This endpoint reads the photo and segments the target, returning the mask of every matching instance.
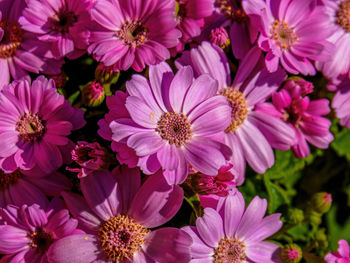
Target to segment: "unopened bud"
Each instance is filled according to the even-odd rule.
[[[330,208],[332,203],[332,198],[331,194],[324,192],[321,192],[314,194],[311,199],[311,206],[310,208],[317,212],[321,214],[323,214],[329,211]]]
[[[65,72],[62,71],[61,73],[57,75],[53,75],[49,76],[50,78],[54,80],[56,87],[57,88],[63,88],[66,84],[69,78],[68,77]]]
[[[296,208],[292,208],[288,210],[287,214],[287,218],[288,223],[293,224],[298,224],[303,222],[304,218],[304,212],[300,209]]]
[[[319,213],[315,211],[312,210],[308,212],[307,216],[308,220],[310,223],[311,224],[317,226],[321,224],[322,220],[322,215]]]
[[[317,231],[315,235],[316,247],[318,249],[324,249],[328,247],[328,238],[325,232],[325,229],[323,228]]]
[[[112,84],[116,83],[119,77],[120,72],[117,70],[116,69],[114,65],[110,66],[106,66],[102,63],[100,63],[97,67],[95,71],[95,79],[102,84],[103,84],[107,83]]]
[[[290,77],[285,83],[283,87],[284,88],[288,90],[293,95],[291,96],[295,95],[295,97],[304,96],[308,95],[309,94],[313,92],[314,87],[312,83],[313,82],[306,81],[305,79],[298,77]]]
[[[230,39],[225,29],[226,28],[220,27],[218,28],[212,29],[209,36],[209,41],[214,44],[222,48],[224,48],[230,45]]]
[[[92,81],[83,87],[82,92],[82,100],[84,105],[90,107],[96,107],[102,104],[105,98],[105,95],[104,88],[100,83],[96,81]]]
[[[286,244],[281,250],[281,258],[284,263],[299,263],[302,258],[302,251],[300,247],[298,245],[294,244]]]

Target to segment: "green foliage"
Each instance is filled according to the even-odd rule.
[[[331,145],[331,146],[336,152],[339,156],[344,157],[342,156],[346,157],[347,160],[350,161],[350,130],[349,130],[345,128],[335,135],[335,138]]]

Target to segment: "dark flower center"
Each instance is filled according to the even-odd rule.
[[[64,34],[62,33],[67,33],[69,32],[69,28],[73,26],[77,21],[78,17],[76,16],[74,12],[64,9],[60,9],[54,16],[50,18],[50,28],[53,32]]]
[[[43,254],[47,251],[50,246],[54,241],[54,239],[52,233],[47,232],[40,227],[39,227],[35,230],[37,231],[32,232],[30,236],[31,241],[30,245],[31,247],[36,249],[38,252]]]
[[[0,22],[0,26],[4,33],[2,39],[0,39],[0,58],[6,58],[11,57],[14,55],[21,44],[23,34],[23,30],[20,27],[18,23],[13,23],[7,20],[3,20],[1,21]]]
[[[242,5],[241,0],[216,0],[215,2],[215,6],[216,6],[220,9],[221,13],[225,15],[233,21],[240,23],[248,22],[249,18],[243,9]]]
[[[283,20],[284,21],[277,21],[277,20],[273,22],[270,32],[271,36],[271,38],[275,40],[276,45],[277,45],[283,50],[288,49],[293,46],[294,42],[299,39],[298,38],[298,37],[295,33],[293,28],[290,28],[287,22]]]
[[[344,30],[345,32],[349,33],[350,31],[350,0],[346,0],[342,2],[341,2],[339,6],[339,8],[336,14],[336,23],[341,26]]]
[[[36,113],[32,113],[28,112],[30,113],[26,113],[22,116],[21,116],[16,125],[16,129],[19,133],[20,137],[24,139],[25,141],[30,142],[41,140],[44,135],[46,131],[45,125],[46,121],[42,120],[41,116]]]
[[[174,144],[179,147],[188,141],[192,136],[191,125],[186,116],[182,113],[167,112],[169,113],[163,113],[157,124],[156,130],[163,140],[167,140],[170,144]]]
[[[244,243],[236,239],[223,237],[220,241],[218,246],[214,251],[215,253],[213,257],[214,257],[214,263],[240,263],[245,262],[246,258],[245,250],[245,246]]]
[[[227,133],[230,132],[234,132],[239,126],[243,124],[247,117],[248,113],[248,107],[244,96],[242,92],[240,92],[237,88],[227,87],[229,88],[221,89],[218,93],[224,96],[225,96],[232,110],[231,113],[231,121],[230,125],[226,128],[225,132]]]
[[[148,38],[148,31],[147,29],[141,22],[137,21],[126,21],[121,27],[119,31],[116,32],[116,36],[122,40],[123,40],[124,44],[129,46],[136,47],[144,43]]]
[[[151,232],[149,230],[140,224],[136,223],[132,218],[126,215],[121,215],[111,218],[102,224],[98,232],[98,238],[105,254],[108,258],[114,262],[118,262],[133,258],[134,253],[140,250],[142,245],[145,241],[145,237]]]
[[[17,170],[12,173],[5,174],[3,170],[0,170],[0,191],[3,191],[9,188],[9,186],[14,185],[19,179],[23,177],[22,173],[18,170]]]

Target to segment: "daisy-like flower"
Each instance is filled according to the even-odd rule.
[[[316,71],[311,61],[327,61],[332,59],[331,52],[333,45],[325,39],[330,36],[332,31],[329,25],[329,19],[324,7],[316,4],[313,0],[272,0],[266,2],[265,7],[260,14],[261,18],[261,33],[258,41],[261,49],[268,52],[265,58],[265,62],[267,67],[270,72],[275,72],[278,68],[279,62],[290,73],[294,74],[315,75]],[[245,6],[253,6],[257,4],[261,5],[261,0],[244,0]]]
[[[330,113],[329,102],[327,99],[310,100],[310,99],[307,95],[313,91],[313,84],[300,78],[295,78],[287,81],[279,92],[275,92],[272,96],[273,107],[267,103],[260,105],[260,111],[278,117],[290,125],[294,129],[296,138],[295,143],[292,147],[294,155],[299,158],[304,158],[310,154],[310,150],[307,142],[319,148],[324,149],[328,148],[329,143],[333,140],[333,136],[329,130],[331,123],[327,118],[321,117]]]
[[[334,52],[331,59],[323,63],[317,63],[317,67],[322,71],[324,75],[331,79],[337,78],[340,74],[350,74],[350,51],[348,47],[350,46],[350,19],[349,15],[350,9],[350,0],[323,0],[322,3],[325,6],[327,14],[329,15],[327,26],[332,32],[332,34],[327,40],[335,45]]]
[[[71,213],[79,220],[80,229],[86,230],[86,234],[73,235],[60,240],[51,247],[48,253],[49,262],[56,263],[85,262],[114,262],[119,263],[123,262],[152,263],[158,262],[181,263],[189,262],[189,247],[192,243],[191,238],[183,231],[179,229],[168,227],[151,231],[150,229],[164,224],[174,216],[181,206],[183,198],[183,190],[178,186],[169,186],[160,173],[151,177],[141,186],[141,177],[138,169],[130,169],[123,166],[121,173],[118,166],[112,173],[106,171],[92,174],[79,180],[84,197],[71,193],[62,193]]]
[[[246,160],[257,173],[264,173],[266,169],[272,166],[274,162],[274,155],[271,146],[280,150],[285,150],[290,148],[294,141],[294,130],[277,118],[256,110],[258,105],[266,101],[271,95],[276,90],[286,77],[285,72],[280,68],[274,73],[269,73],[264,66],[264,62],[260,50],[256,47],[252,49],[242,61],[232,84],[227,57],[222,49],[207,42],[203,42],[199,47],[183,53],[183,56],[176,61],[177,67],[181,68],[182,66],[190,64],[194,69],[196,76],[204,73],[208,73],[219,82],[218,94],[222,94],[226,99],[230,106],[231,115],[229,124],[226,126],[224,134],[224,143],[230,147],[233,153],[230,161],[233,165],[232,172],[240,178],[239,182],[243,184],[244,178]]]
[[[328,86],[331,90],[335,90],[336,92],[335,96],[333,98],[332,103],[332,107],[334,108],[336,115],[336,117],[340,119],[340,124],[349,128],[350,130],[350,112],[349,108],[350,102],[350,78],[346,75],[342,75],[337,82],[337,84],[332,84],[332,83]]]
[[[87,50],[94,55],[95,59],[102,62],[107,66],[115,65],[116,69],[122,70],[126,70],[131,67],[137,71],[142,71],[146,65],[151,65],[156,64],[169,58],[170,54],[168,48],[174,47],[178,44],[178,40],[181,36],[181,32],[175,28],[177,24],[175,18],[175,1],[167,0],[138,0],[134,1],[124,0],[117,1],[109,0],[98,0],[91,11],[92,18],[100,25],[91,30],[90,40],[92,43]]]
[[[328,263],[350,263],[350,248],[346,240],[339,240],[338,243],[339,244],[338,251],[336,252],[329,253],[325,256],[324,260]]]
[[[217,82],[206,74],[195,79],[191,67],[184,67],[177,72],[175,76],[167,63],[164,62],[155,66],[151,66],[149,74],[150,82],[142,76],[136,74],[126,84],[127,90],[130,95],[126,100],[126,106],[131,118],[120,118],[113,121],[110,125],[113,133],[112,139],[118,142],[126,142],[129,147],[133,148],[138,156],[144,157],[139,164],[144,171],[149,170],[148,166],[155,167],[150,170],[162,168],[169,184],[181,183],[187,178],[189,164],[196,170],[208,175],[216,175],[219,169],[226,164],[226,159],[230,154],[230,150],[224,145],[210,137],[224,131],[229,124],[231,110],[224,96],[217,94]]]
[[[63,164],[71,161],[71,152],[74,147],[74,143],[66,137],[73,130],[81,128],[85,123],[82,110],[71,107],[69,102],[61,95],[57,91],[53,80],[48,80],[44,77],[40,75],[31,85],[27,80],[17,81],[5,87],[0,94],[0,167],[6,172],[12,172],[18,169],[29,170],[36,167],[40,169],[47,174],[52,172]]]
[[[52,196],[59,196],[62,191],[70,190],[71,184],[69,180],[61,173],[55,172],[47,176],[39,172],[21,170],[17,170],[11,173],[6,173],[0,169],[0,207],[4,208],[7,205],[11,204],[20,206],[25,204],[30,205],[37,203],[42,207],[48,204],[45,195]]]
[[[256,196],[245,210],[245,203],[242,194],[238,191],[225,197],[221,197],[215,209],[208,207],[204,208],[204,216],[196,219],[196,226],[188,226],[181,228],[185,231],[192,237],[193,241],[191,248],[192,262],[215,263],[228,262],[236,263],[240,262],[269,263],[278,262],[276,256],[279,246],[270,242],[262,241],[275,233],[281,228],[280,214],[274,214],[264,217],[267,206],[267,201]]]
[[[25,6],[25,1],[21,0],[5,0],[0,2],[0,85],[0,89],[11,81],[11,78],[15,80],[24,79],[30,80],[28,72],[38,73],[40,72],[53,75],[60,73],[60,68],[63,61],[54,60],[50,49],[50,45],[42,42],[37,39],[35,34],[23,30],[18,22],[18,20]]]
[[[78,57],[84,53],[88,42],[88,32],[85,26],[91,23],[89,12],[94,0],[53,0],[29,0],[27,2],[28,6],[24,10],[22,15],[19,20],[23,28],[28,31],[35,33],[40,40],[44,42],[50,43],[53,54],[59,58],[65,56],[73,59]]]
[[[76,229],[78,224],[77,220],[70,218],[69,211],[63,208],[63,203],[58,198],[54,198],[45,208],[35,204],[31,206],[24,205],[20,207],[12,205],[8,205],[5,209],[0,209],[0,213],[2,220],[2,225],[0,225],[0,253],[6,255],[1,258],[1,262],[48,262],[47,253],[48,249],[58,240],[64,237],[81,231]]]

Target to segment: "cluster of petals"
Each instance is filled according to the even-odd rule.
[[[324,260],[328,263],[350,263],[350,249],[349,245],[346,240],[339,240],[338,242],[339,246],[337,252],[328,253],[325,257]]]
[[[73,108],[67,100],[61,95],[57,91],[53,80],[48,80],[44,77],[40,76],[31,84],[25,80],[13,82],[11,85],[4,87],[0,94],[0,139],[2,142],[2,146],[0,150],[0,167],[6,172],[13,172],[19,168],[25,170],[38,169],[48,174],[59,168],[62,164],[71,162],[71,151],[74,147],[74,143],[67,138],[71,131],[78,129],[85,125],[82,110]]]
[[[226,197],[222,197],[210,206],[204,208],[204,216],[196,219],[196,226],[188,226],[181,228],[185,231],[192,237],[193,241],[191,248],[192,262],[200,262],[204,263],[219,262],[244,262],[267,263],[277,262],[278,258],[277,251],[280,246],[264,240],[276,232],[282,227],[282,223],[280,219],[281,214],[274,214],[264,217],[267,206],[267,201],[256,196],[245,210],[245,202],[241,193],[237,190]]]
[[[87,233],[68,236],[59,240],[51,246],[48,255],[50,262],[56,263],[87,262],[155,262],[183,263],[189,262],[189,247],[192,243],[190,236],[180,229],[168,227],[158,229],[151,231],[150,229],[162,225],[171,219],[177,212],[182,204],[183,192],[179,186],[169,186],[160,173],[151,177],[141,185],[141,177],[138,169],[122,168],[117,167],[111,172],[105,171],[92,174],[80,180],[83,197],[73,193],[66,192],[62,194],[70,211],[79,222],[79,227]]]
[[[182,68],[174,75],[168,64],[164,62],[154,66],[150,66],[149,75],[150,81],[140,75],[135,74],[125,85],[130,96],[126,100],[126,106],[131,118],[120,118],[109,123],[113,133],[112,140],[119,142],[126,142],[128,146],[134,149],[139,157],[139,165],[144,172],[151,170],[156,171],[161,168],[169,184],[180,184],[186,179],[190,165],[196,170],[209,175],[216,175],[219,169],[224,166],[231,153],[227,146],[217,141],[215,137],[219,136],[229,124],[231,110],[224,96],[216,94],[218,90],[217,81],[206,74],[199,76],[195,80],[192,68],[188,66]]]

